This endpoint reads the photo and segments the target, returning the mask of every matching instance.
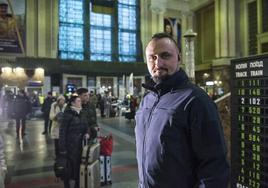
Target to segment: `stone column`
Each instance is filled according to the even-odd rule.
[[[37,43],[38,57],[46,57],[46,49],[47,43],[46,30],[47,26],[46,13],[46,0],[39,0],[38,3],[37,7],[38,13],[38,19],[37,23],[38,31],[38,38]]]
[[[150,9],[151,9],[151,13],[152,21],[151,19],[152,27],[152,34],[160,32],[164,31],[163,30],[164,14],[166,10],[166,5],[167,1],[165,0],[151,0],[151,4]]]
[[[225,88],[225,92],[229,91],[230,74],[224,74],[229,71],[230,61],[236,54],[236,48],[235,25],[235,1],[231,0],[215,0],[215,47],[216,48],[215,55],[217,59],[213,60],[212,67],[213,76],[214,80],[219,81],[219,79],[223,83],[222,87]]]
[[[58,40],[59,22],[59,18],[58,13],[59,15],[58,8],[58,0],[51,0],[51,9],[52,7],[51,14],[51,58],[57,58],[58,50]]]
[[[27,0],[26,7],[26,25],[25,23],[26,31],[26,38],[25,36],[26,43],[25,41],[26,47],[26,56],[30,56],[33,57],[37,56],[37,45],[36,47],[37,39],[37,1],[33,0]]]
[[[235,2],[232,0],[215,0],[215,34],[216,58],[223,58],[234,57],[235,55],[235,18],[234,20],[235,14]]]
[[[181,21],[182,19],[181,26],[181,30],[182,28],[181,33],[184,34],[185,34],[188,29],[192,29],[193,27],[193,12],[189,11],[182,11],[181,14]],[[185,53],[185,48],[186,44],[184,39],[182,37],[181,44],[181,49],[182,63],[185,67],[186,60]]]
[[[185,39],[185,70],[189,78],[189,80],[195,83],[195,57],[194,40],[197,35],[198,34],[192,31],[194,30],[190,29],[186,31],[186,32],[183,36]]]

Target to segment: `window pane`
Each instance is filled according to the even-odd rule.
[[[77,52],[83,52],[84,48],[83,47],[83,27],[78,25],[70,24],[60,24],[60,34],[62,35],[59,35],[59,50]]]
[[[83,60],[84,58],[84,57],[83,53],[66,52],[62,51],[61,51],[59,55],[61,59],[70,59]]]
[[[137,12],[136,11],[137,9],[136,4],[136,0],[119,0],[118,7],[118,15],[119,31],[118,35],[119,49],[119,61],[124,62],[132,62],[136,61],[137,52],[136,47],[137,46],[136,41],[137,26],[136,23]]]
[[[59,9],[59,21],[61,22],[76,23],[83,24],[83,0],[60,0]]]
[[[136,5],[136,0],[118,0],[119,3],[124,4],[132,5]]]
[[[59,57],[63,59],[72,59],[83,60],[84,58],[84,42],[83,44],[84,38],[83,31],[84,27],[83,22],[84,24],[83,17],[83,0],[60,0],[59,7],[59,42]]]
[[[136,33],[120,32],[119,33],[119,60],[122,61],[127,61],[131,60],[132,61],[136,61]]]
[[[135,8],[137,7],[130,6],[119,4],[118,10],[119,24],[119,28],[126,29],[130,29],[135,30],[136,28],[136,12]]]
[[[90,17],[91,18],[90,25],[91,23],[90,32],[90,55],[91,53],[90,59],[94,61],[111,61],[112,59],[112,51],[111,42],[112,36],[111,19],[111,15],[108,15],[96,13],[91,12]]]

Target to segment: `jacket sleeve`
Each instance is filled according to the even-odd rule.
[[[46,102],[46,99],[45,99],[41,107],[41,110],[44,114]]]
[[[71,122],[72,117],[68,113],[64,112],[63,116],[63,120],[61,126],[60,124],[59,133],[59,150],[60,154],[62,154],[66,155],[67,153],[67,148],[66,144],[68,135],[68,129],[69,125]]]
[[[229,180],[229,166],[226,155],[227,155],[227,151],[224,139],[223,132],[220,119],[215,104],[208,96],[204,95],[194,98],[189,106],[190,112],[189,110],[188,122],[190,123],[190,127],[192,146],[193,151],[197,162],[196,167],[197,172],[198,182],[196,182],[197,187],[202,188],[227,188]]]
[[[90,104],[88,110],[89,110],[88,114],[89,112],[89,123],[90,127],[98,127],[97,122],[96,108],[95,107],[93,104]]]
[[[56,107],[56,103],[54,103],[56,102],[52,103],[49,115],[50,120],[53,120],[51,121],[55,120],[57,113],[55,109]]]

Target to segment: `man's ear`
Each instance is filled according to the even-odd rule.
[[[181,59],[181,53],[179,53],[178,56],[178,60],[180,63]]]

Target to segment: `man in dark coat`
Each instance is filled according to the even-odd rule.
[[[31,103],[24,90],[19,90],[17,95],[14,101],[13,107],[14,111],[14,117],[16,121],[16,128],[17,138],[19,138],[20,134],[21,133],[22,138],[25,134],[26,122],[26,118],[27,114],[31,113]],[[21,131],[20,130],[21,128]]]
[[[150,92],[144,96],[136,116],[136,125],[135,130],[138,166],[139,178],[139,188],[173,188],[177,187],[184,188],[227,188],[229,177],[229,167],[226,156],[226,148],[221,124],[215,104],[205,92],[190,82],[185,72],[179,68],[180,60],[180,52],[173,38],[165,33],[158,33],[153,36],[146,48],[146,52],[147,66],[152,78],[151,82],[143,85]]]
[[[48,92],[43,104],[42,105],[41,111],[43,112],[44,124],[44,130],[42,134],[46,134],[51,131],[47,129],[50,129],[51,123],[50,118],[49,120],[49,116],[51,105],[52,103],[56,101],[56,99],[52,96],[52,92]]]
[[[82,104],[81,117],[83,121],[87,122],[88,128],[88,132],[91,134],[89,135],[91,138],[95,138],[97,135],[98,126],[97,123],[96,109],[95,105],[89,102],[89,96],[88,89],[84,88],[78,88],[76,92],[81,100]]]

